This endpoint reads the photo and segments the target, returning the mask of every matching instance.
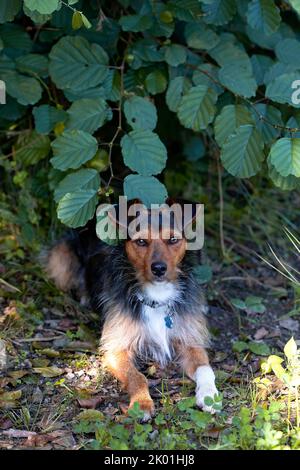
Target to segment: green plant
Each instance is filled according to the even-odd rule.
[[[22,239],[28,244],[42,228],[40,222],[45,213],[53,212],[55,203],[59,220],[70,227],[82,226],[94,215],[97,204],[123,193],[130,198],[139,197],[147,204],[163,202],[167,193],[188,195],[192,191],[193,197],[201,198],[201,186],[209,165],[221,176],[221,164],[230,175],[239,178],[249,178],[259,174],[270,178],[277,187],[290,190],[299,187],[300,148],[298,144],[299,106],[293,97],[293,83],[299,77],[300,64],[297,58],[300,45],[294,25],[300,12],[297,2],[290,1],[278,6],[275,1],[247,0],[240,2],[233,0],[218,0],[121,1],[117,2],[74,1],[2,0],[0,11],[0,62],[1,78],[6,84],[7,104],[0,106],[1,141],[3,153],[0,157],[1,170],[6,176],[6,186],[19,194],[19,202],[13,211],[8,210],[9,196],[1,199],[1,213],[6,219],[15,220],[22,229]],[[166,167],[168,153],[170,158],[164,174],[166,186],[157,177]]]
[[[266,374],[273,372],[276,376],[278,378],[284,382],[288,388],[288,414],[287,418],[289,426],[290,425],[291,413],[291,400],[294,395],[296,408],[296,427],[300,428],[300,412],[299,397],[300,375],[300,351],[298,350],[297,345],[293,337],[287,342],[284,348],[285,360],[285,368],[283,365],[284,359],[276,355],[269,356],[267,360],[262,363],[261,368],[263,373]]]

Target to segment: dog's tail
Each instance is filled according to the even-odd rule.
[[[40,257],[40,260],[48,277],[52,280],[59,289],[65,292],[72,292],[79,299],[85,297],[85,262],[86,254],[83,249],[82,242],[79,235],[75,231],[71,231],[68,235],[58,242],[51,248],[43,251]]]

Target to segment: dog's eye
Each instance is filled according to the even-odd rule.
[[[168,241],[169,244],[176,244],[179,240],[179,239],[175,237],[171,237]]]
[[[137,245],[143,247],[147,246],[148,244],[146,240],[142,239],[137,239],[136,242]]]

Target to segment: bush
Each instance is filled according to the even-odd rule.
[[[7,93],[7,103],[0,108],[2,154],[0,162],[7,189],[18,188],[19,201],[12,216],[7,210],[8,199],[2,195],[0,210],[4,218],[16,217],[27,240],[32,240],[32,227],[39,230],[39,222],[44,213],[52,214],[54,197],[59,220],[70,227],[83,226],[94,214],[99,201],[111,200],[114,196],[123,193],[130,198],[138,197],[147,204],[164,202],[167,194],[166,185],[171,195],[186,193],[191,181],[197,186],[192,194],[201,198],[201,186],[211,162],[217,170],[220,161],[226,172],[238,178],[249,178],[259,174],[270,179],[274,185],[285,190],[299,189],[300,165],[298,83],[294,83],[300,76],[300,43],[297,33],[299,1],[277,2],[269,0],[171,0],[167,1],[133,0],[108,1],[2,0],[0,8],[0,69]],[[169,158],[163,184],[161,174],[167,164],[167,153]]]

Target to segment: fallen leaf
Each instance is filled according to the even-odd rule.
[[[82,408],[94,409],[103,401],[103,397],[98,395],[88,398],[79,398],[77,399],[79,404]]]
[[[9,429],[13,425],[12,421],[8,418],[3,417],[0,421],[0,428],[1,430],[5,430]]]
[[[290,331],[294,332],[298,331],[299,327],[299,323],[298,321],[291,318],[287,318],[279,321],[280,326]]]
[[[28,374],[28,371],[26,370],[15,370],[17,371],[12,371],[7,374],[15,380],[17,380],[23,377]]]
[[[57,351],[53,349],[49,348],[46,348],[39,351],[40,354],[45,355],[50,358],[54,358],[59,356],[60,355],[59,351]]]
[[[40,374],[44,377],[50,378],[55,377],[56,377],[63,374],[64,373],[64,369],[59,368],[55,366],[50,366],[52,367],[37,367],[33,368],[33,371],[36,373]]]
[[[36,432],[24,430],[10,429],[3,431],[3,435],[5,435],[11,438],[27,438],[30,436],[35,436],[36,434]]]
[[[32,361],[33,366],[37,368],[47,367],[50,363],[50,360],[45,358],[34,358]]]
[[[254,339],[256,340],[260,340],[267,336],[269,332],[263,327],[262,327],[258,329],[254,335]]]
[[[98,410],[86,410],[82,411],[75,417],[76,421],[96,421],[103,420],[104,418],[104,416],[102,412]]]
[[[8,409],[11,408],[17,407],[19,403],[16,401],[20,399],[22,395],[22,391],[20,390],[16,390],[18,391],[5,392],[0,394],[0,408]]]

